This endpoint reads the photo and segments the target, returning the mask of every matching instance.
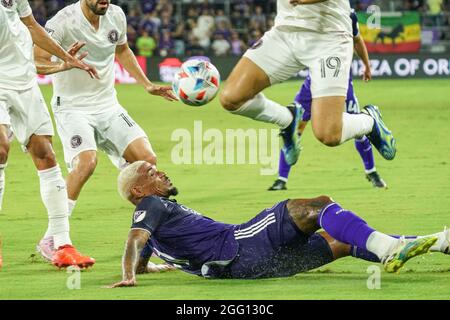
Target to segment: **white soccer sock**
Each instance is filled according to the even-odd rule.
[[[7,165],[6,163],[4,164],[0,164],[0,211],[2,208],[3,200],[5,189],[5,169]]]
[[[286,108],[275,102],[271,100],[267,99],[263,93],[258,93],[254,98],[248,101],[238,109],[234,111],[231,111],[231,113],[240,115],[251,118],[258,121],[266,122],[276,124],[282,129],[283,129],[289,126],[293,119],[292,113]]]
[[[348,140],[362,137],[362,136],[371,132],[374,124],[374,119],[368,115],[363,113],[357,114],[351,114],[344,112],[342,120],[343,122],[342,131],[341,144]]]
[[[74,209],[76,205],[77,200],[71,200],[69,197],[68,202],[68,207],[69,217],[71,216]]]
[[[48,228],[45,236],[53,236],[54,243],[54,247],[57,248],[63,245],[72,244],[70,239],[69,232],[70,228],[69,224],[68,203],[67,190],[65,180],[63,179],[61,171],[58,165],[49,169],[38,171],[38,173],[40,180],[40,188],[42,201],[47,209],[49,221]]]
[[[398,242],[399,239],[390,236],[379,232],[374,230],[370,235],[366,243],[366,249],[371,252],[377,255],[380,259],[380,260],[387,256]]]

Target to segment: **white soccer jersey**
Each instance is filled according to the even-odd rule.
[[[30,88],[36,84],[36,70],[33,55],[33,42],[30,34],[25,25],[21,22],[20,18],[26,17],[33,14],[27,0],[1,0],[0,5],[2,12],[2,25],[0,29],[1,38],[0,45],[0,88],[15,90],[25,90]]]
[[[82,12],[80,1],[61,9],[46,25],[46,29],[57,42],[66,50],[77,41],[86,42],[86,46],[80,52],[87,51],[89,55],[83,60],[97,69],[101,80],[92,79],[87,72],[78,69],[74,69],[53,75],[54,94],[52,102],[53,106],[57,105],[63,109],[67,107],[89,113],[97,113],[106,108],[117,104],[116,92],[114,87],[115,81],[115,71],[114,66],[116,45],[124,45],[127,41],[127,24],[125,15],[121,8],[111,4],[106,14],[100,17],[99,30],[94,29]]]
[[[332,32],[339,32],[352,33],[352,28],[350,14],[351,9],[350,7],[349,0],[328,0],[317,4],[301,5],[294,6],[289,3],[289,0],[277,0],[277,15],[275,19],[275,27],[294,27],[312,30],[323,33]]]

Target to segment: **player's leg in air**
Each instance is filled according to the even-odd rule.
[[[295,224],[304,234],[316,237],[315,232],[322,228],[330,236],[325,238],[329,244],[333,239],[348,245],[347,249],[341,247],[341,252],[338,256],[351,255],[368,260],[382,262],[387,272],[397,272],[409,259],[427,252],[432,248],[436,251],[448,253],[449,239],[448,230],[432,235],[407,239],[403,237],[392,236],[379,232],[372,228],[362,219],[352,212],[343,208],[329,197],[323,196],[313,199],[296,199],[287,201],[287,209]],[[328,262],[320,260],[318,266],[332,261],[337,257],[330,257]]]
[[[283,47],[284,43],[274,44],[270,41],[277,41],[276,36],[271,32],[267,32],[263,38],[247,51],[234,68],[227,80],[223,90],[220,95],[220,101],[224,109],[234,114],[250,118],[259,121],[276,124],[280,129],[284,144],[283,149],[289,164],[295,163],[301,150],[298,144],[297,126],[300,119],[300,108],[292,107],[287,108],[265,97],[262,91],[273,84],[286,80],[293,76],[302,68],[287,48]]]

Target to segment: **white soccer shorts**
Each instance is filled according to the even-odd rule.
[[[73,168],[73,161],[81,152],[88,151],[97,151],[98,148],[104,151],[109,157],[115,166],[120,169],[126,162],[122,157],[129,144],[140,138],[147,138],[146,134],[140,126],[130,117],[125,109],[119,105],[114,106],[116,107],[106,109],[102,112],[97,114],[88,114],[81,111],[65,110],[55,110],[54,115],[58,134],[62,142],[63,146],[65,160],[69,173]]]
[[[350,34],[338,33],[320,33],[304,29],[286,29],[272,28],[251,48],[247,50],[244,56],[250,59],[264,71],[269,77],[271,84],[282,82],[294,76],[302,69],[309,68],[312,82],[311,89],[313,98],[329,96],[346,96],[347,92],[349,74],[353,53],[353,40]]]
[[[21,91],[9,90],[0,88],[0,103],[3,103],[4,109],[0,108],[1,120],[2,124],[8,125],[9,122],[16,137],[20,144],[25,147],[28,143],[30,138],[33,134],[41,136],[53,136],[54,134],[53,126],[50,115],[39,87],[37,84],[30,89]],[[1,110],[6,110],[6,114],[2,111]]]

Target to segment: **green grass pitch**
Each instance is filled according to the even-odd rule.
[[[394,162],[384,161],[375,150],[376,166],[389,186],[389,190],[376,190],[365,180],[361,161],[351,141],[337,148],[324,147],[314,138],[309,126],[303,137],[303,151],[298,165],[292,170],[287,192],[266,192],[275,177],[260,175],[260,165],[176,165],[171,162],[171,152],[176,143],[171,140],[171,133],[179,127],[192,131],[194,120],[203,120],[203,128],[217,128],[224,132],[226,128],[274,128],[268,125],[230,114],[221,109],[217,99],[207,106],[195,108],[176,103],[169,103],[147,94],[138,86],[117,86],[119,99],[132,116],[147,132],[158,155],[159,168],[167,172],[180,191],[178,201],[218,220],[233,223],[246,222],[261,210],[284,198],[309,197],[326,194],[361,216],[371,225],[383,232],[397,234],[427,234],[441,231],[446,224],[450,227],[450,129],[449,80],[375,80],[368,84],[355,80],[355,86],[361,105],[372,103],[380,106],[385,120],[397,138],[398,152]],[[66,285],[71,274],[57,269],[35,256],[35,245],[46,230],[47,216],[40,200],[38,178],[30,157],[22,153],[18,144],[13,142],[6,174],[7,182],[3,209],[0,214],[0,230],[3,239],[4,265],[0,273],[0,299],[448,299],[450,295],[450,257],[436,253],[410,261],[398,276],[381,272],[381,289],[368,290],[367,285],[370,263],[349,257],[316,270],[289,278],[244,281],[238,280],[207,280],[178,271],[169,273],[138,276],[138,288],[108,289],[102,288],[121,278],[121,257],[131,220],[132,206],[121,200],[116,190],[117,171],[103,153],[99,153],[99,163],[95,174],[84,188],[71,220],[72,239],[79,250],[96,258],[97,262],[93,268],[81,273],[80,290],[69,290]],[[266,90],[267,96],[284,104],[290,103],[300,82],[289,82]],[[55,147],[60,164],[64,166],[62,150],[59,139],[55,137]],[[51,95],[51,87],[42,87],[47,102]]]

